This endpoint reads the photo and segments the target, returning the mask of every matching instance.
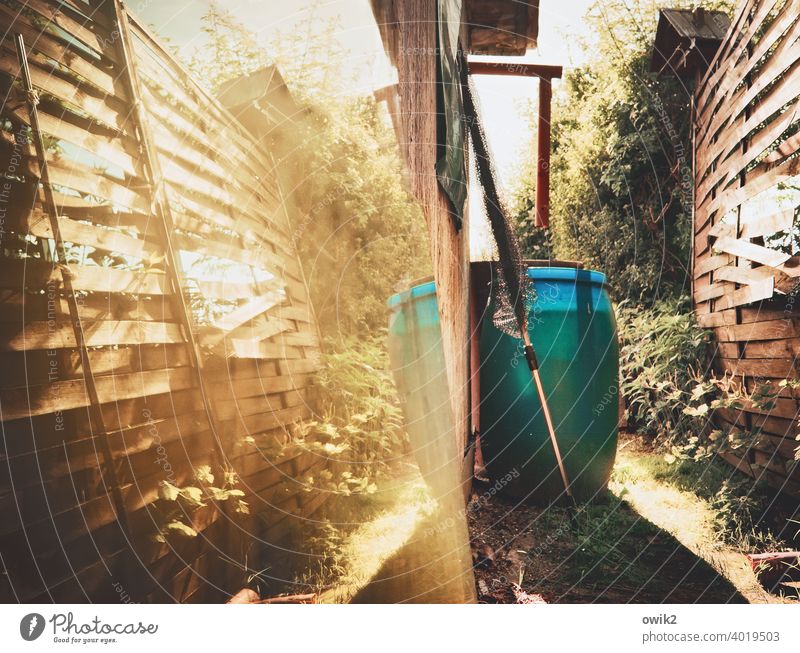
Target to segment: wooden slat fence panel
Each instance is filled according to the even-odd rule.
[[[130,15],[134,64],[142,80],[139,90],[153,135],[176,227],[171,239],[179,254],[180,270],[172,270],[157,215],[125,77],[113,1],[0,0],[0,92],[4,96],[0,137],[0,387],[0,498],[0,553],[6,566],[0,601],[116,601],[115,583],[122,582],[127,593],[139,601],[222,600],[226,591],[237,591],[244,576],[231,562],[250,539],[286,528],[288,514],[308,515],[325,498],[285,484],[320,464],[317,458],[271,461],[244,440],[256,436],[286,442],[289,423],[309,417],[308,389],[318,365],[318,334],[270,157],[212,96],[202,89],[144,27]],[[237,472],[254,516],[238,524],[224,505],[210,505],[187,516],[199,536],[161,543],[153,539],[171,506],[159,498],[160,483],[193,484],[194,469],[208,464],[219,479],[225,469]],[[30,115],[18,81],[14,33],[24,37],[47,148],[47,162],[69,260],[66,271],[54,263],[53,231],[38,183],[41,165],[30,142]],[[106,433],[93,433],[86,382],[62,281],[65,272],[80,295],[78,304]],[[198,381],[170,274],[177,274],[190,301],[192,328],[202,347],[219,446],[198,389]],[[108,465],[113,465],[128,527],[117,522]],[[107,442],[114,459],[110,463],[101,454],[100,440]]]
[[[794,392],[779,385],[781,380],[799,378],[800,308],[796,301],[800,268],[800,243],[797,220],[800,203],[800,0],[747,0],[742,3],[722,46],[695,93],[695,193],[693,297],[699,324],[713,330],[715,338],[715,370],[720,374],[734,375],[751,391],[766,384],[778,395],[765,405],[746,401],[740,410],[718,410],[715,415],[721,426],[750,434],[743,445],[722,454],[736,468],[792,494],[800,492],[800,476],[794,463],[800,405]]]

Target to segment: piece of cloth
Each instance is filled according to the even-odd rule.
[[[437,37],[438,42],[437,97],[437,154],[436,171],[439,184],[449,198],[456,227],[460,230],[467,194],[467,183],[465,137],[462,121],[463,111],[463,103],[460,85],[459,35],[461,26],[462,0],[438,0],[438,14]]]

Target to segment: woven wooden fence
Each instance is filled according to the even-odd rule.
[[[744,434],[722,455],[740,470],[790,493],[800,493],[800,478],[794,464],[798,421],[797,355],[800,351],[800,308],[795,294],[800,277],[800,241],[796,220],[800,196],[800,10],[798,0],[748,0],[743,2],[719,51],[696,91],[695,158],[695,199],[693,293],[698,322],[715,333],[717,373],[729,375],[760,398],[742,402],[741,409],[721,409],[715,412],[725,429]]]
[[[1,601],[115,601],[121,596],[140,601],[217,600],[240,588],[246,575],[239,567],[253,542],[274,541],[295,517],[311,514],[326,499],[323,493],[302,493],[297,477],[324,463],[306,452],[272,461],[258,443],[286,441],[288,424],[309,415],[306,392],[317,362],[317,334],[271,158],[137,20],[116,3],[75,0],[1,0],[0,5],[0,85],[3,127],[0,133],[0,370],[0,559]],[[179,487],[198,485],[198,469],[210,486],[242,489],[251,515],[235,514],[231,501],[212,501],[179,517],[199,535],[153,538],[180,503],[163,498],[163,481]],[[46,170],[34,149],[29,95],[23,85],[15,40],[17,32],[23,36],[46,150]],[[57,234],[40,178],[47,173],[58,213]]]

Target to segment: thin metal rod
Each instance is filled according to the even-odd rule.
[[[115,0],[114,5],[118,34],[118,49],[125,74],[125,80],[134,110],[134,118],[144,161],[144,174],[150,190],[151,208],[162,227],[168,274],[173,294],[178,304],[179,314],[187,341],[191,363],[196,375],[199,391],[221,465],[226,460],[203,372],[203,360],[199,345],[194,333],[191,313],[182,288],[182,267],[172,240],[175,229],[171,208],[168,200],[161,170],[139,91],[140,86],[136,69],[132,57],[133,51],[127,12],[121,0]]]
[[[61,275],[74,335],[79,352],[89,405],[88,410],[92,434],[99,442],[105,465],[112,501],[117,519],[126,538],[130,540],[130,531],[119,481],[114,464],[114,459],[107,435],[109,431],[106,427],[88,349],[75,291],[72,282],[72,273],[68,265],[66,250],[60,227],[59,216],[60,214],[50,182],[48,163],[38,112],[38,98],[32,82],[23,35],[18,33],[16,37],[16,48],[23,85],[25,90],[33,139],[39,165],[39,177],[44,195],[44,210],[48,217],[55,244],[55,259]]]

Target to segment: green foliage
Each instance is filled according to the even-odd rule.
[[[290,186],[297,189],[291,196],[297,209],[293,235],[304,266],[317,316],[323,331],[329,335],[371,331],[386,324],[386,300],[393,292],[396,284],[426,275],[430,270],[425,224],[420,209],[405,189],[400,172],[401,166],[390,126],[386,124],[379,107],[372,98],[352,98],[339,102],[335,111],[320,107],[305,126],[306,132],[296,140],[301,144],[293,153],[291,159],[302,172],[302,183]]]
[[[420,208],[407,191],[401,173],[402,167],[388,112],[370,95],[354,94],[355,81],[341,74],[341,64],[348,55],[336,38],[337,22],[316,21],[300,34],[285,30],[265,44],[225,12],[213,7],[203,19],[208,44],[190,56],[189,67],[215,92],[227,80],[240,77],[268,64],[278,67],[297,105],[290,119],[276,123],[268,141],[290,220],[290,236],[300,255],[315,311],[323,333],[330,336],[373,331],[386,323],[386,299],[393,293],[396,284],[430,274],[427,231]],[[265,111],[268,121],[275,118]]]
[[[536,228],[535,223],[535,188],[531,185],[523,183],[517,192],[514,202],[514,207],[511,219],[516,229],[521,249],[526,258],[535,259],[549,259],[554,258],[554,253],[552,241],[552,234],[550,228]]]
[[[351,339],[337,351],[326,353],[323,358],[323,365],[316,378],[314,404],[317,419],[302,425],[299,435],[304,439],[311,437],[325,446],[337,448],[336,453],[346,460],[357,463],[353,468],[342,473],[339,490],[345,493],[375,492],[374,479],[407,453],[409,446],[395,387],[390,374],[384,332],[379,335],[362,339]]]
[[[783,387],[792,386],[795,382],[788,380],[775,384],[769,382],[757,383],[752,391],[747,391],[739,378],[726,375],[718,378],[709,368],[707,347],[710,341],[708,333],[697,325],[686,298],[661,300],[649,308],[621,303],[617,308],[617,319],[620,342],[621,393],[626,404],[629,426],[665,450],[664,458],[668,464],[678,464],[688,459],[700,461],[719,451],[744,451],[761,437],[760,429],[744,430],[738,426],[722,430],[712,422],[714,411],[721,409],[740,409],[747,404],[767,414],[774,407],[776,397]]]
[[[378,483],[410,451],[402,413],[389,368],[384,329],[379,335],[329,342],[319,370],[316,374],[310,401],[313,417],[290,425],[291,438],[287,441],[278,441],[271,437],[253,436],[248,438],[246,444],[257,446],[262,454],[277,462],[310,450],[327,459],[325,469],[303,479],[306,492],[322,488],[341,495],[372,494],[378,490]]]
[[[648,71],[657,18],[656,3],[650,0],[606,0],[594,4],[586,18],[598,41],[592,45],[594,56],[586,66],[568,72],[554,100],[552,134],[551,187],[552,252],[555,257],[579,260],[606,273],[617,297],[647,302],[684,291],[688,276],[689,238],[691,215],[691,152],[689,140],[689,89],[681,82],[667,76],[658,77]],[[531,170],[517,197],[519,227],[524,242],[531,239],[534,182]],[[711,10],[731,3],[706,1],[701,4]],[[700,3],[684,1],[670,6],[694,6]],[[527,254],[536,255],[538,250],[529,248]]]
[[[190,525],[192,514],[211,503],[218,504],[229,501],[235,513],[243,515],[249,514],[249,505],[242,498],[246,493],[237,487],[239,477],[233,472],[224,472],[221,486],[215,485],[215,477],[209,465],[201,465],[194,469],[194,480],[197,485],[179,486],[165,480],[159,484],[159,497],[161,501],[161,524],[155,538],[158,542],[166,542],[171,535],[194,537],[199,533]]]
[[[197,79],[215,93],[220,90],[223,84],[231,79],[248,74],[270,63],[268,55],[260,46],[256,35],[246,29],[228,12],[222,9],[213,1],[203,18],[201,29],[209,43],[197,49],[190,55],[187,63],[191,71],[198,73]],[[182,53],[179,49],[176,53],[179,57]]]
[[[669,299],[657,303],[651,308],[634,307],[624,302],[617,306],[617,319],[620,342],[621,393],[625,400],[630,424],[640,432],[669,443],[693,436],[708,417],[708,405],[701,401],[714,390],[713,385],[698,383],[697,376],[705,372],[705,351],[708,339],[706,332],[698,327],[685,299]]]

